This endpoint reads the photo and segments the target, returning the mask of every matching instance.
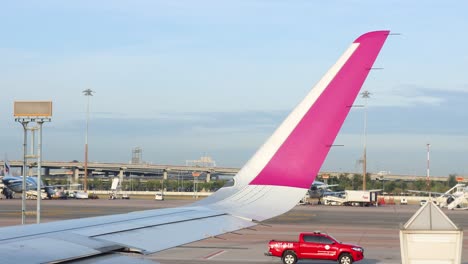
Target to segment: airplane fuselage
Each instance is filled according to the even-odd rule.
[[[23,191],[23,176],[5,176],[2,180],[3,184],[8,188],[13,191],[18,193]],[[37,177],[26,177],[26,189],[27,191],[32,190],[36,190],[38,185],[37,181]],[[41,189],[44,186],[41,182]]]
[[[321,198],[329,193],[331,194],[334,192],[328,188],[329,186],[329,185],[323,182],[319,181],[315,180],[317,181],[314,181],[309,190],[309,197],[312,198]]]

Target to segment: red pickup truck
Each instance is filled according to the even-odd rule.
[[[360,246],[349,244],[345,244],[338,241],[329,235],[319,232],[315,232],[311,233],[301,233],[299,236],[299,242],[285,241],[280,241],[270,240],[268,251],[265,255],[270,256],[281,257],[284,264],[295,264],[300,259],[314,259],[338,261],[339,264],[350,264],[356,261],[362,260],[364,257],[364,249]]]

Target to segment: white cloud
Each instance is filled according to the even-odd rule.
[[[468,135],[413,134],[369,134],[367,138],[367,148],[368,172],[375,172],[385,170],[397,174],[404,174],[425,175],[427,160],[427,149],[426,144],[431,143],[431,175],[446,176],[451,173],[465,174],[468,175],[468,168],[466,168],[466,153],[468,153],[468,145],[463,143],[468,141]],[[343,144],[345,147],[340,147],[332,148],[322,170],[329,171],[348,171],[361,173],[362,169],[362,165],[358,164],[358,160],[362,158],[363,150],[363,136],[359,134],[340,134],[335,141],[336,144]]]

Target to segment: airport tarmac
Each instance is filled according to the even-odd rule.
[[[215,264],[244,263],[281,263],[280,259],[262,255],[267,249],[267,242],[272,239],[283,240],[296,240],[300,232],[319,230],[333,235],[336,239],[346,242],[359,244],[365,248],[365,259],[359,262],[365,264],[388,263],[401,263],[399,237],[400,224],[404,224],[420,207],[415,205],[390,205],[379,207],[342,207],[309,205],[297,206],[289,212],[281,216],[269,220],[251,229],[245,229],[181,246],[144,257],[165,264],[188,263],[211,263]],[[163,201],[145,200],[54,200],[42,202],[42,221],[47,222],[65,219],[86,217],[129,212],[132,211],[179,206],[191,203],[194,200],[167,200]],[[0,200],[0,226],[20,224],[20,216],[21,200]],[[451,220],[465,230],[468,228],[467,211],[452,211],[444,210]],[[462,259],[463,263],[468,264],[468,246],[464,245]],[[36,201],[28,201],[27,210],[34,210]],[[35,223],[35,214],[28,214],[27,223]],[[301,261],[298,263],[333,263],[328,261]],[[465,232],[464,240],[468,239]]]

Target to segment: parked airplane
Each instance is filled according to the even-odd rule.
[[[108,263],[148,263],[148,260],[135,259],[128,255],[117,254],[123,251],[137,252],[148,254],[206,238],[256,225],[261,221],[283,214],[293,208],[309,189],[328,153],[356,97],[390,31],[376,31],[367,33],[357,38],[317,84],[264,144],[235,176],[233,185],[224,187],[205,199],[184,207],[151,210],[114,215],[53,222],[34,225],[26,225],[0,228],[0,253],[3,263],[55,263],[77,261]]]
[[[298,204],[301,205],[309,204],[310,203],[310,199],[308,198],[318,199],[318,204],[321,204],[321,198],[327,195],[334,195],[335,193],[330,189],[328,188],[338,185],[328,185],[323,182],[315,180],[312,184],[309,190],[299,202]]]
[[[9,190],[11,189],[6,188],[4,184],[2,183],[0,184],[1,192],[6,198],[7,199],[12,199],[13,197],[13,191]],[[9,163],[5,162],[2,172],[2,176],[0,176],[2,179],[6,176],[11,176]]]
[[[13,197],[14,192],[11,189],[7,188],[3,182],[3,180],[1,186],[2,190],[1,192],[6,198],[7,199],[12,199]],[[6,177],[12,177],[11,173],[11,169],[9,163],[5,160],[3,168],[3,176],[1,176],[2,180]]]
[[[11,169],[9,163],[5,160],[4,167],[4,177],[2,178],[2,182],[4,185],[3,194],[9,199],[13,198],[13,192],[17,193],[21,193],[23,190],[23,176],[11,176]],[[27,176],[26,179],[26,191],[30,191],[35,193],[37,190],[38,181],[37,177]],[[45,186],[41,180],[40,185],[42,190],[43,188],[49,198],[55,193],[54,186]]]
[[[319,181],[315,180],[317,181],[314,181],[309,191],[309,197],[312,198],[317,198],[319,199],[327,195],[332,195],[335,193],[337,193],[330,189],[331,187],[338,186],[338,184],[329,185],[323,182]]]

